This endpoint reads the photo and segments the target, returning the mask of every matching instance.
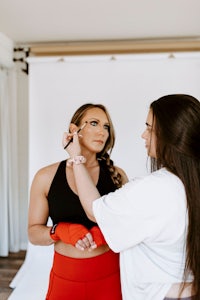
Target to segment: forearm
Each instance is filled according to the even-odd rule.
[[[89,219],[93,221],[96,221],[93,213],[92,204],[94,200],[100,197],[100,195],[86,168],[85,168],[84,164],[73,164],[73,169],[77,188],[79,197],[82,205]]]
[[[50,236],[50,228],[52,228],[45,225],[30,225],[28,228],[28,237],[30,242],[35,245],[47,246],[53,244],[54,242],[52,238]]]

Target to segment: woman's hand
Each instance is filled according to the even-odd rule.
[[[79,141],[79,137],[81,137],[81,135],[78,135],[76,130],[76,132],[72,133],[70,133],[64,132],[63,137],[62,143],[63,147],[68,153],[71,158],[78,156],[81,154],[81,147]]]
[[[64,149],[68,148],[66,147],[68,144],[73,138],[73,133],[64,132],[62,141],[62,145]]]
[[[97,248],[97,246],[93,239],[93,237],[91,233],[87,233],[83,239],[80,239],[76,242],[75,247],[80,250],[82,251],[86,250],[91,251],[96,248]]]
[[[86,249],[89,251],[91,251],[96,248],[102,245],[106,245],[107,243],[99,227],[97,226],[93,226],[90,230],[90,232],[86,234],[84,238],[83,239],[79,239],[75,245],[76,248],[80,250],[84,250]]]

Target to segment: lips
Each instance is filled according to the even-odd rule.
[[[96,140],[94,141],[95,143],[104,144],[104,141],[100,140]]]

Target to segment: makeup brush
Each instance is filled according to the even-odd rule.
[[[86,126],[87,122],[87,121],[78,129],[77,134]],[[64,149],[66,149],[68,146],[73,140],[73,139],[72,137],[66,145],[65,145]]]

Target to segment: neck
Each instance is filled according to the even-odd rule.
[[[86,158],[86,162],[85,165],[87,168],[91,168],[95,167],[99,165],[98,161],[96,157],[96,153],[86,152],[82,151],[82,155]]]

